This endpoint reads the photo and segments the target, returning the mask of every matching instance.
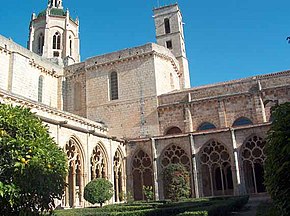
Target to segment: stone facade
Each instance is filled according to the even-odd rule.
[[[29,51],[10,40],[0,36],[0,102],[29,107],[48,127],[57,144],[67,153],[70,173],[67,178],[68,186],[59,207],[81,207],[89,205],[82,198],[84,186],[92,179],[102,177],[109,179],[114,185],[115,192],[111,202],[122,202],[124,192],[130,192],[136,200],[144,199],[143,185],[153,186],[156,199],[165,199],[162,172],[171,163],[182,163],[191,174],[191,197],[249,194],[264,192],[263,179],[263,166],[265,159],[264,149],[266,133],[271,123],[270,107],[290,100],[290,71],[258,76],[193,88],[189,88],[189,74],[186,56],[181,13],[177,4],[154,9],[157,44],[152,43],[90,58],[79,63],[78,21],[73,21],[69,16],[69,12],[63,12],[61,0],[49,1],[48,8],[37,16],[33,14],[30,28]],[[43,41],[39,39],[39,31],[43,31]],[[54,51],[62,52],[59,56],[53,56]],[[56,32],[61,33],[54,37]]]

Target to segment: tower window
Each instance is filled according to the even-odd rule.
[[[166,41],[166,46],[168,49],[172,49],[173,48],[172,45],[172,41],[170,40],[168,41]]]
[[[38,38],[38,54],[42,55],[43,51],[44,41],[44,37],[43,33],[40,33],[39,37]]]
[[[43,102],[43,76],[39,76],[38,85],[38,102],[41,102],[39,103]]]
[[[56,32],[53,37],[53,49],[60,49],[61,40],[61,36],[59,32]]]
[[[166,18],[164,19],[165,31],[166,35],[167,34],[171,32],[170,27],[170,22],[168,18]]]
[[[118,99],[118,77],[117,72],[112,72],[110,75],[110,98],[111,100],[115,100]]]
[[[70,35],[69,40],[69,44],[70,56],[72,56],[72,40]]]

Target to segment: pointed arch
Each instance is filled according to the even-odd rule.
[[[53,44],[52,48],[55,49],[60,50],[61,48],[61,35],[59,31],[57,31],[53,36]]]
[[[91,163],[91,180],[95,179],[96,178],[107,178],[108,176],[108,155],[102,143],[100,142],[96,144],[95,148],[94,148],[90,159]]]
[[[114,179],[114,184],[115,198],[115,202],[123,201],[123,197],[122,195],[124,192],[124,187],[125,189],[124,182],[125,184],[124,180],[125,170],[124,157],[120,148],[117,148],[117,149],[114,155],[113,161]]]
[[[153,167],[152,158],[142,149],[138,149],[135,153],[133,157],[131,167],[132,167],[133,185],[133,195],[135,200],[144,200],[145,198],[143,190],[143,186],[152,186],[154,189],[153,178]]]
[[[82,206],[83,199],[82,201],[84,182],[84,175],[83,177],[84,169],[84,152],[82,148],[82,146],[79,140],[79,139],[74,136],[72,136],[66,144],[65,146],[65,150],[68,160],[69,169],[67,179],[68,187],[66,188],[65,199],[65,204],[67,207],[71,207]]]
[[[253,123],[249,118],[245,117],[239,117],[239,118],[235,120],[232,126],[234,127],[239,126],[248,125],[252,125]]]
[[[251,136],[246,139],[242,146],[241,150],[241,156],[243,165],[243,169],[246,187],[248,193],[256,193],[265,192],[266,190],[264,184],[264,165],[266,158],[266,156],[264,150],[266,142],[264,138],[261,137],[256,134],[252,134]]]
[[[163,150],[160,157],[160,162],[161,166],[163,169],[167,167],[168,165],[172,163],[176,164],[179,163],[183,165],[189,172],[190,170],[190,158],[184,149],[179,146],[179,145],[172,143],[168,146],[168,147]]]
[[[214,139],[212,139],[205,143],[201,149],[199,153],[199,162],[201,167],[202,183],[203,192],[204,196],[212,196],[229,194],[233,194],[233,186],[232,169],[231,165],[232,157],[229,152],[226,146],[220,142]]]

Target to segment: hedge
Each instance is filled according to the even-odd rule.
[[[73,215],[92,216],[94,215],[99,216],[157,216],[162,215],[171,216],[175,215],[182,216],[187,216],[191,215],[198,216],[222,216],[227,215],[231,212],[236,210],[242,207],[248,200],[248,195],[243,197],[223,198],[208,200],[210,201],[202,200],[195,200],[183,202],[169,203],[162,204],[161,202],[145,203],[139,203],[136,205],[121,204],[117,205],[109,205],[102,208],[94,208],[76,209],[60,211],[56,211],[57,215],[63,216],[68,215]]]

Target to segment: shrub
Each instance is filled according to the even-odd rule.
[[[104,202],[112,198],[113,194],[113,187],[112,183],[108,180],[103,178],[99,178],[93,180],[86,185],[84,189],[84,196],[85,200],[86,200],[92,204],[94,204],[99,203],[101,207]]]
[[[15,106],[0,104],[0,195],[0,215],[37,215],[39,211],[50,211],[54,206],[54,199],[61,199],[65,185],[66,170],[67,170],[65,154],[59,149],[54,141],[49,135],[47,127],[43,125],[41,121],[32,114],[29,109]]]
[[[267,142],[265,148],[266,155],[267,157],[265,163],[265,182],[267,190],[271,196],[275,205],[282,215],[290,215],[290,153],[290,102],[279,105],[273,108],[272,111],[273,122],[270,129],[267,134]]]
[[[189,173],[186,169],[182,164],[170,164],[170,165],[166,167],[163,173],[164,187],[165,194],[165,198],[169,198],[173,201],[177,201],[183,198],[188,198],[190,194],[190,182]]]
[[[148,201],[153,200],[154,197],[153,188],[152,186],[145,186],[144,184],[143,188],[143,192],[145,196],[147,202],[150,202]]]

